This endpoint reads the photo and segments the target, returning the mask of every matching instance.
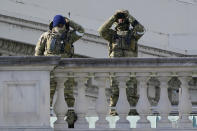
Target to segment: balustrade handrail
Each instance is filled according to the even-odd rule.
[[[171,66],[196,66],[197,64],[197,57],[180,57],[178,58],[62,58],[60,61],[59,65],[62,66],[82,67],[93,67],[91,66],[100,67],[125,67],[129,66],[136,67],[155,67],[162,66],[160,67]]]
[[[9,65],[29,65],[33,64],[36,65],[49,64],[59,66],[79,67],[127,67],[157,67],[159,66],[164,67],[169,66],[174,67],[178,66],[185,67],[192,67],[197,66],[197,57],[189,57],[169,58],[62,58],[54,56],[6,56],[0,56],[0,66]]]
[[[0,66],[14,66],[21,65],[19,66],[32,65],[58,65],[59,62],[61,58],[60,57],[42,56],[0,56]]]

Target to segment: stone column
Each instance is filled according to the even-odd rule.
[[[119,82],[119,98],[116,105],[116,110],[119,115],[120,119],[118,120],[116,124],[116,128],[127,129],[131,128],[130,127],[129,121],[126,119],[128,114],[130,110],[130,106],[128,100],[127,101],[126,88],[126,83],[129,79],[129,73],[116,73],[116,77],[118,82]]]
[[[75,128],[80,129],[88,129],[89,127],[89,125],[85,117],[86,117],[86,114],[88,110],[88,106],[86,96],[85,90],[86,88],[85,84],[87,83],[88,77],[87,78],[88,74],[86,73],[75,73],[75,80],[77,83],[77,96],[75,104],[75,110],[77,114],[77,121],[75,123]]]
[[[96,83],[99,89],[98,93],[98,97],[96,103],[96,109],[99,119],[96,123],[95,126],[96,129],[107,128],[109,128],[109,124],[107,120],[106,121],[106,117],[108,112],[108,105],[107,101],[106,92],[107,84],[109,84],[108,79],[109,81],[109,73],[96,73],[95,76]]]
[[[192,111],[192,105],[189,92],[189,87],[188,83],[191,78],[191,77],[188,76],[191,74],[185,73],[179,73],[179,79],[181,82],[181,90],[180,95],[182,95],[178,98],[180,98],[178,107],[179,111],[179,117],[180,117],[178,121],[178,127],[181,128],[190,128],[194,127],[192,125],[192,121],[189,120],[189,116]]]
[[[147,87],[148,75],[150,74],[146,73],[138,73],[136,78],[138,83],[139,93],[140,96],[138,102],[136,106],[137,111],[139,114],[140,118],[137,122],[137,128],[149,128],[151,127],[150,123],[147,118],[147,117],[151,112],[151,106],[148,100],[147,93]]]
[[[160,82],[160,99],[157,107],[159,114],[160,112],[161,120],[158,121],[157,126],[157,127],[162,128],[172,128],[172,124],[170,120],[168,118],[169,114],[172,110],[172,108],[168,95],[168,82],[170,79],[170,74],[168,73],[159,73],[158,75],[158,79]]]
[[[64,130],[68,128],[68,124],[67,123],[64,119],[66,114],[68,110],[68,107],[66,101],[65,103],[64,90],[64,84],[66,80],[66,78],[62,77],[56,77],[55,80],[57,83],[56,92],[57,90],[57,96],[56,101],[54,106],[54,110],[57,117],[57,119],[54,124],[54,129],[55,131]]]

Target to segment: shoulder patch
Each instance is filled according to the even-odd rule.
[[[76,30],[76,35],[81,36],[85,35],[83,34],[85,33],[81,33],[77,31]]]

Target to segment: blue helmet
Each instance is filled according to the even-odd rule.
[[[66,23],[65,18],[61,15],[56,15],[53,19],[53,27],[55,27],[59,24],[61,24],[65,25]]]

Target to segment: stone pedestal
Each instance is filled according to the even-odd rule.
[[[46,58],[42,57],[29,57],[28,59],[21,57],[20,59],[17,57],[13,58],[11,57],[4,60],[4,63],[8,62],[6,66],[1,65],[0,68],[0,131],[52,131],[52,128],[50,126],[50,72],[53,68],[53,66],[49,64],[53,62],[53,61],[50,57]],[[12,66],[7,66],[10,64]]]

